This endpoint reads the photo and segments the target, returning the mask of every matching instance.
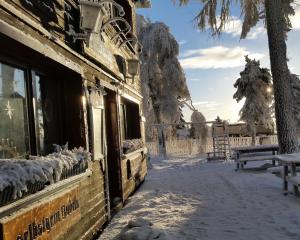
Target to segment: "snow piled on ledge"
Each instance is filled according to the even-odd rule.
[[[2,191],[7,187],[14,187],[14,199],[22,196],[22,191],[28,192],[27,183],[44,182],[42,183],[50,182],[50,184],[59,181],[62,173],[63,169],[71,169],[74,165],[79,164],[87,164],[87,162],[91,160],[91,156],[89,152],[85,151],[82,147],[78,148],[74,148],[73,150],[68,150],[67,147],[63,148],[57,147],[57,152],[51,154],[46,156],[32,156],[29,160],[23,159],[0,159],[0,191]]]

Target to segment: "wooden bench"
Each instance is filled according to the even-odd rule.
[[[284,154],[275,156],[275,157],[281,164],[283,169],[282,169],[283,189],[285,195],[289,194],[288,193],[288,185],[290,182],[293,186],[293,191],[296,196],[300,195],[299,194],[299,190],[298,188],[300,185],[300,175],[297,175],[297,172],[300,168],[296,166],[300,163],[300,153],[294,153],[292,154]]]
[[[236,164],[236,171],[240,169],[244,169],[244,165],[246,165],[248,161],[249,162],[254,161],[263,161],[268,160],[272,161],[274,167],[276,163],[276,159],[274,157],[277,153],[279,149],[278,145],[277,144],[275,145],[265,145],[251,146],[234,148],[231,150],[235,151],[235,159],[234,157]],[[269,152],[270,154],[267,153]]]
[[[268,172],[278,177],[282,178],[284,177],[283,170],[284,172],[283,166],[275,166],[277,167],[272,167],[267,169],[267,173]],[[300,172],[300,167],[296,167],[296,172]],[[290,170],[289,168],[288,171],[289,175],[291,171]]]
[[[219,152],[207,152],[207,159],[208,161],[215,160],[225,160],[226,158],[226,153],[225,151],[221,151]]]

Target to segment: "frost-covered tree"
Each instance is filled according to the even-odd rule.
[[[271,68],[273,79],[275,103],[275,112],[279,146],[281,153],[288,153],[295,152],[299,150],[298,142],[296,132],[296,127],[293,110],[293,105],[291,80],[289,76],[290,74],[287,63],[287,50],[286,43],[287,33],[292,27],[289,17],[295,14],[293,5],[295,1],[293,0],[206,0],[199,0],[203,7],[195,19],[200,29],[206,30],[207,26],[211,29],[213,35],[219,35],[225,27],[227,23],[231,21],[230,10],[233,4],[240,3],[241,13],[243,20],[241,38],[245,38],[252,28],[263,18],[266,22],[268,38]],[[182,4],[187,4],[190,0],[178,0]]]
[[[208,133],[208,129],[205,122],[206,122],[206,119],[202,113],[196,110],[192,113],[191,118],[191,129],[190,136],[193,138],[202,140],[201,141],[201,145],[203,145],[205,146],[207,142]]]
[[[181,98],[189,98],[190,96],[186,83],[186,79],[182,68],[178,60],[179,46],[177,42],[170,32],[168,27],[163,23],[152,23],[141,16],[138,16],[138,37],[143,47],[143,51],[141,55],[141,62],[142,60],[141,71],[142,88],[144,99],[144,107],[145,113],[148,123],[179,123],[181,118],[181,108],[179,100]]]
[[[245,98],[245,102],[240,112],[240,120],[246,122],[248,129],[251,134],[252,138],[252,145],[255,145],[256,129],[256,124],[261,124],[268,125],[272,120],[271,113],[272,95],[269,90],[272,88],[272,78],[270,73],[267,68],[261,68],[259,61],[249,59],[247,55],[245,58],[246,62],[245,68],[240,74],[240,78],[235,82],[234,86],[237,90],[233,97],[238,102]]]

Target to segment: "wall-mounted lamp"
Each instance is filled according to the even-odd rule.
[[[132,77],[132,83],[134,83],[134,78],[138,73],[139,66],[140,64],[139,60],[135,59],[128,59],[127,62],[127,67],[128,75],[129,73]]]
[[[80,26],[81,30],[85,33],[79,33],[71,32],[72,37],[73,35],[74,41],[78,39],[89,39],[89,37],[92,32],[96,32],[99,33],[100,26],[102,23],[102,19],[105,14],[104,5],[107,4],[112,4],[118,11],[119,16],[124,16],[125,12],[122,6],[114,1],[112,0],[79,0],[80,16]]]
[[[123,7],[112,0],[83,0],[79,0],[80,11],[81,15],[80,25],[82,30],[89,32],[98,31],[99,28],[100,30],[100,24],[102,19],[101,12],[103,9],[104,4],[111,4],[117,8],[118,10],[119,16],[124,16],[125,14]]]
[[[79,0],[80,14],[80,27],[84,32],[89,33],[96,31],[96,30],[100,23],[101,17],[101,4],[98,2],[91,1],[87,0]]]

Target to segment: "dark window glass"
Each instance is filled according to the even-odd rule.
[[[121,126],[122,136],[123,140],[133,139],[137,139],[141,138],[140,120],[139,111],[139,105],[125,99],[123,99],[123,103],[121,105]]]

